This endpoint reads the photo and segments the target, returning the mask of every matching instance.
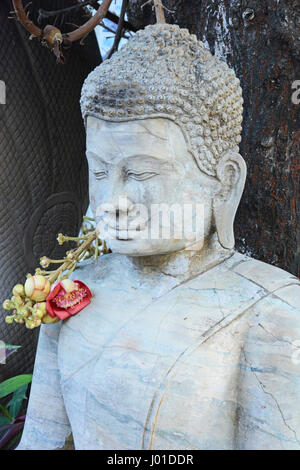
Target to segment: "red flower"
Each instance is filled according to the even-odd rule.
[[[76,314],[88,305],[91,300],[92,294],[88,287],[82,282],[78,280],[73,281],[69,280],[64,280],[57,284],[49,294],[46,300],[46,306],[48,314],[53,318],[57,317],[61,320],[65,320],[67,318]]]

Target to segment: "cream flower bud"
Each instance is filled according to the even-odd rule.
[[[3,302],[3,306],[4,310],[8,310],[7,311],[11,310],[15,307],[12,301],[8,299],[7,299]]]
[[[40,265],[45,269],[49,267],[50,263],[50,259],[45,256],[41,258],[40,259]]]
[[[21,297],[21,296],[18,295],[14,295],[11,299],[15,306],[20,307],[23,305],[24,305],[24,301]]]
[[[36,304],[35,303],[35,308],[41,311],[43,314],[44,316],[47,312],[46,307],[46,302],[41,302]]]
[[[57,240],[59,244],[59,245],[63,245],[66,241],[66,240],[65,236],[61,233],[59,233],[57,239]]]
[[[25,318],[29,316],[30,312],[30,310],[25,306],[21,308],[20,308],[18,312],[21,316],[22,314],[22,317],[26,317]]]
[[[12,291],[13,295],[16,296],[23,296],[25,292],[24,290],[24,286],[22,284],[19,284],[15,285]]]
[[[35,325],[33,320],[26,320],[26,328],[31,329],[35,328]]]
[[[30,277],[26,280],[25,285],[25,293],[28,298],[37,302],[43,302],[47,297],[50,291],[51,287],[49,280],[43,276],[39,275],[35,275],[35,276]]]
[[[56,323],[60,321],[58,317],[52,318],[54,317],[52,317],[48,314],[47,314],[43,316],[42,321],[43,324],[51,324]]]
[[[34,320],[37,319],[42,319],[44,315],[43,311],[39,309],[37,309],[36,311],[35,309],[33,316],[34,316]]]
[[[5,321],[7,324],[12,324],[14,320],[14,316],[12,315],[10,316],[6,316]]]
[[[46,303],[44,301],[43,303],[39,303],[35,304],[33,311],[33,315],[35,321],[37,319],[41,320],[47,313],[46,307]]]

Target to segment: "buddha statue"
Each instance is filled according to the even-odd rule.
[[[67,437],[72,433],[76,449],[118,450],[133,449],[300,449],[300,367],[297,354],[300,335],[300,284],[298,279],[287,272],[239,253],[234,250],[234,217],[243,191],[246,175],[246,165],[239,151],[242,117],[242,94],[238,79],[225,63],[212,55],[197,38],[178,26],[157,24],[140,31],[119,51],[90,74],[83,87],[81,105],[87,133],[87,153],[90,175],[90,203],[101,235],[113,252],[94,261],[83,262],[72,278],[86,282],[93,294],[92,302],[77,315],[55,325],[42,325],[25,428],[19,449],[57,449],[63,446]],[[183,231],[180,221],[184,217]]]

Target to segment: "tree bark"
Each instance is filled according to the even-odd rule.
[[[247,164],[248,172],[246,187],[236,219],[235,231],[238,250],[254,257],[282,268],[300,276],[300,142],[300,104],[292,100],[293,90],[293,82],[300,79],[300,42],[299,38],[300,18],[300,0],[267,0],[263,2],[259,0],[198,0],[164,0],[166,21],[187,28],[209,47],[211,52],[223,58],[235,71],[241,82],[244,100],[244,115],[242,141],[240,151]],[[139,28],[156,21],[151,7],[145,6],[141,11],[142,0],[130,0],[129,21]]]

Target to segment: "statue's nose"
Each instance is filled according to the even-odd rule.
[[[113,213],[119,215],[120,213],[124,213],[128,214],[131,210],[134,204],[132,200],[125,194],[118,194],[120,195],[116,195],[109,201],[107,213]]]

